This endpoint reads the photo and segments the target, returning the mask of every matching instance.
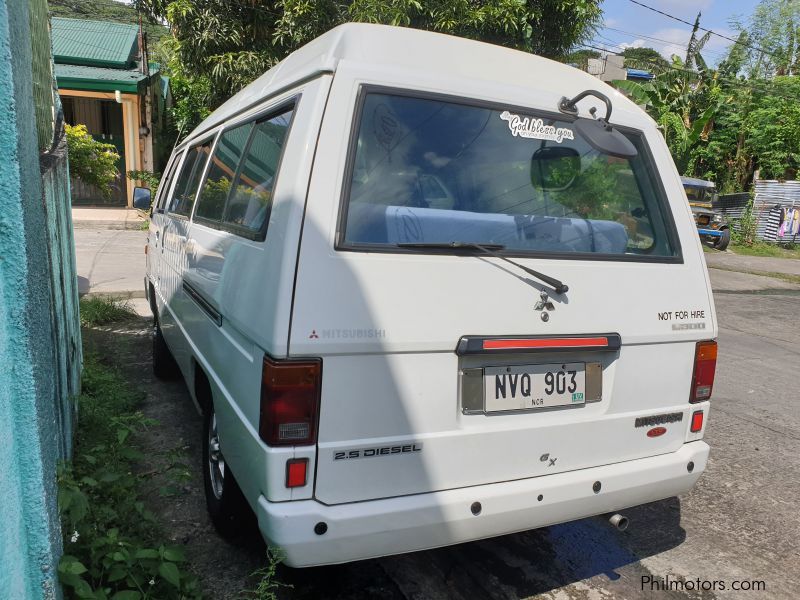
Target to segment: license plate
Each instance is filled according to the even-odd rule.
[[[585,363],[556,363],[554,364],[520,365],[501,367],[485,367],[484,372],[484,386],[485,412],[492,412],[580,405],[585,404]]]

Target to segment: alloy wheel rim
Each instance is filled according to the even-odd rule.
[[[208,466],[210,477],[211,487],[215,497],[219,500],[222,496],[224,487],[225,467],[225,461],[220,449],[219,439],[217,429],[216,415],[212,413],[208,436]]]

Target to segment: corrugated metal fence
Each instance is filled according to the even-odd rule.
[[[795,242],[800,243],[800,234],[778,236],[782,211],[793,208],[800,209],[800,181],[755,180],[754,189],[753,214],[757,222],[757,238],[764,241],[773,242]],[[713,207],[720,212],[737,228],[737,222],[742,216],[750,200],[750,194],[746,193],[721,195]]]
[[[32,59],[32,75],[33,93],[39,150],[44,151],[49,149],[53,143],[54,131],[54,84],[52,67],[51,48],[48,8],[46,0],[29,0],[29,7]]]

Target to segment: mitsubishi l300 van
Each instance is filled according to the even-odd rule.
[[[679,175],[655,123],[622,94],[575,68],[510,49],[433,33],[378,25],[350,24],[338,27],[294,53],[229,100],[175,148],[154,202],[148,241],[146,289],[154,315],[154,369],[159,376],[179,371],[204,418],[204,475],[208,510],[222,532],[250,508],[267,543],[281,549],[286,564],[299,567],[345,562],[465,542],[607,513],[688,492],[706,467],[709,448],[703,441],[715,371],[717,325],[707,271]]]

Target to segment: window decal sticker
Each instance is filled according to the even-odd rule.
[[[541,118],[521,117],[508,111],[503,111],[499,117],[507,122],[512,135],[526,138],[553,141],[560,143],[564,140],[574,140],[574,135],[571,129],[561,127],[557,128],[551,125],[546,125]]]

